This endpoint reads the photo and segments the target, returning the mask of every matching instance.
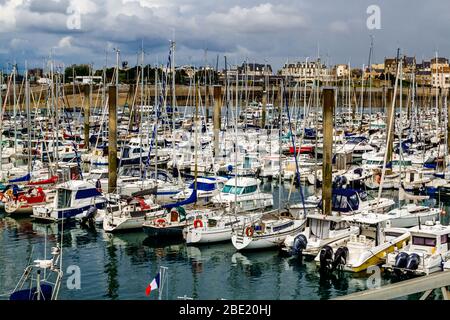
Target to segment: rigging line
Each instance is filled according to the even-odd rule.
[[[288,119],[289,127],[289,129],[294,150],[294,157],[296,166],[297,180],[299,187],[302,203],[305,215],[306,217],[306,208],[304,198],[303,190],[301,184],[300,174],[297,156],[296,155],[296,150],[295,137],[293,133],[292,132],[292,125],[291,121],[289,108],[287,99],[286,98],[286,90],[284,90],[285,107],[286,107]],[[280,164],[280,170],[281,168],[281,162]],[[281,149],[281,144],[280,147]]]

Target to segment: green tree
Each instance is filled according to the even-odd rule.
[[[65,79],[66,83],[72,82],[73,81],[73,77],[82,76],[89,76],[90,72],[90,66],[86,64],[82,64],[80,65],[73,65],[65,69]]]

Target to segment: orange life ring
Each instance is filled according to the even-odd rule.
[[[248,237],[252,237],[254,233],[254,229],[251,227],[247,227],[245,231],[246,236]]]
[[[377,184],[380,184],[381,182],[381,175],[379,174],[377,174],[375,178]]]
[[[161,227],[164,227],[166,223],[166,220],[162,218],[158,219],[155,221],[155,224]]]
[[[194,222],[194,228],[203,228],[203,223],[201,219],[196,219]]]

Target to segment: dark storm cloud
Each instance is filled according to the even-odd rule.
[[[0,62],[24,59],[31,61],[41,61],[53,48],[54,56],[67,63],[82,62],[93,62],[100,67],[105,61],[105,49],[112,58],[114,47],[120,47],[123,59],[134,63],[143,39],[146,53],[146,62],[153,63],[166,59],[170,40],[174,36],[177,43],[176,61],[181,64],[187,63],[204,64],[204,50],[208,48],[208,63],[215,64],[216,55],[227,55],[231,63],[240,63],[245,59],[262,62],[266,59],[277,68],[287,61],[315,57],[319,54],[330,63],[351,63],[358,66],[367,63],[371,34],[375,40],[375,60],[380,61],[386,56],[393,56],[399,46],[405,54],[415,55],[419,58],[433,56],[436,49],[442,55],[449,55],[450,47],[447,34],[450,29],[450,5],[447,0],[437,0],[428,2],[416,0],[325,0],[317,1],[297,0],[251,0],[247,1],[227,0],[210,1],[196,0],[0,0],[0,22],[3,27],[0,32]],[[374,4],[381,7],[381,30],[370,30],[366,27],[367,7]],[[68,8],[77,8],[81,13],[81,28],[75,31],[67,28]]]

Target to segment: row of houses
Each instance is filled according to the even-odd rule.
[[[310,82],[317,80],[324,82],[346,80],[350,78],[354,81],[367,81],[371,80],[388,81],[392,81],[396,77],[398,61],[397,58],[385,58],[383,63],[377,63],[363,68],[353,68],[348,64],[339,64],[332,66],[327,66],[320,58],[313,60],[306,59],[305,61],[291,62],[284,64],[282,68],[275,73],[271,65],[267,63],[245,62],[237,66],[231,66],[226,70],[218,71],[219,79],[235,79],[238,74],[240,81],[251,81],[255,83],[262,83],[266,81],[270,83],[278,82],[288,77],[291,81]],[[442,88],[450,88],[450,68],[449,59],[442,57],[437,57],[427,60],[417,61],[415,57],[404,56],[402,58],[402,70],[403,80],[410,82],[415,81],[418,85]],[[191,66],[178,66],[176,70],[184,70],[189,77],[192,77],[196,71],[206,71],[215,72],[216,70],[210,67],[204,68],[194,68]],[[38,68],[28,71],[32,81],[36,79],[38,83],[47,80],[43,76],[43,70]],[[85,84],[92,82],[101,82],[101,77],[77,77],[76,82]]]
[[[371,64],[371,67],[359,68],[353,68],[347,64],[339,64],[329,67],[319,59],[300,61],[293,63],[286,63],[275,75],[270,64],[249,63],[245,62],[240,66],[233,67],[226,71],[221,72],[222,77],[234,77],[238,74],[242,77],[247,77],[256,81],[261,81],[266,77],[281,79],[287,77],[294,81],[302,81],[311,82],[315,80],[326,81],[344,80],[350,78],[368,81],[371,79],[390,81],[396,77],[398,61],[397,58],[385,58],[383,63]],[[411,82],[415,81],[418,85],[445,88],[450,88],[450,68],[449,59],[442,57],[433,58],[429,60],[425,60],[418,62],[415,57],[405,56],[401,58],[403,67],[402,70],[403,80]]]

